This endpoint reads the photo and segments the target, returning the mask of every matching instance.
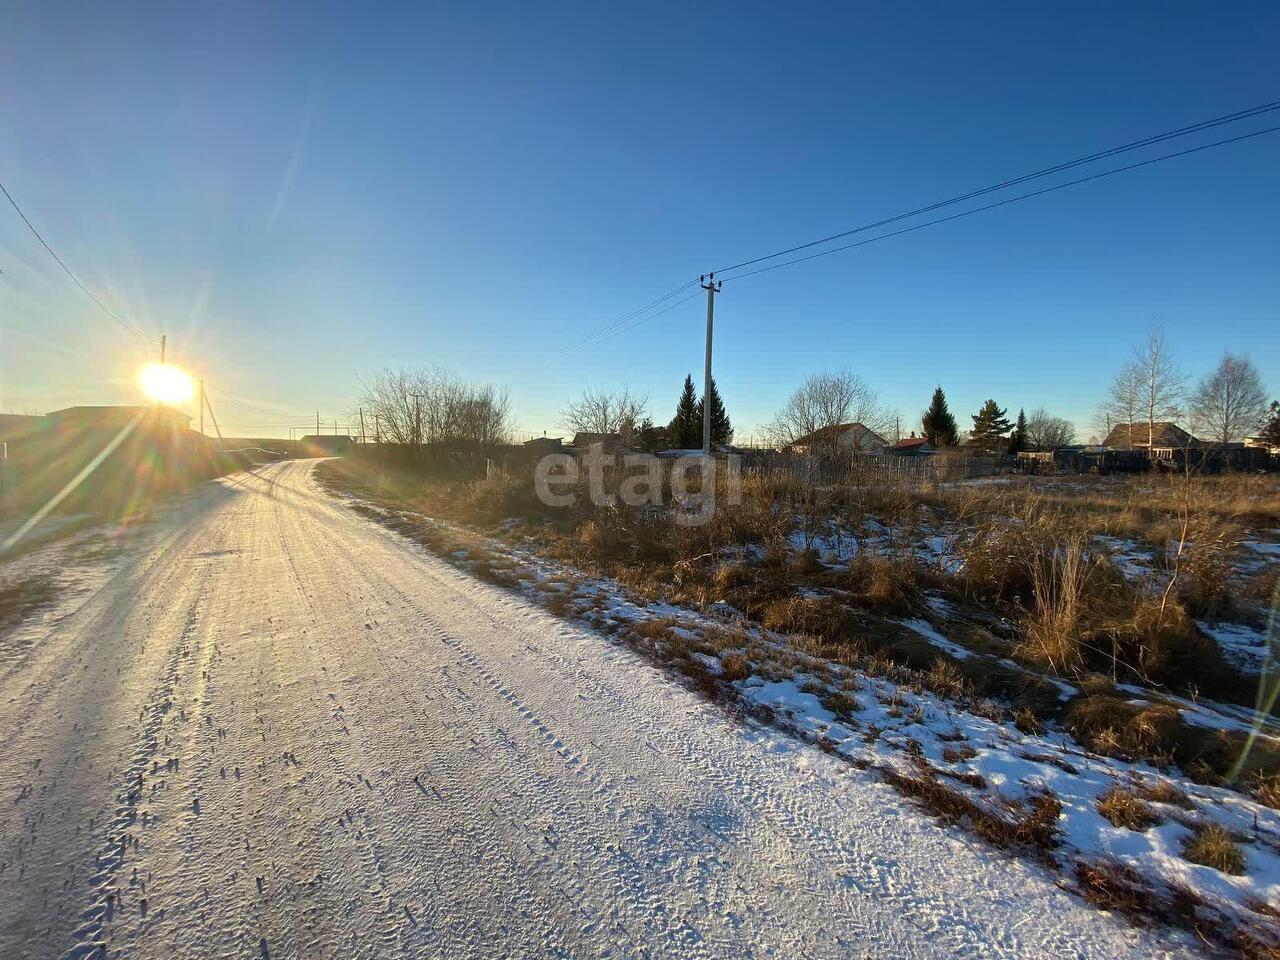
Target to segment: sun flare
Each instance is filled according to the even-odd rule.
[[[171,364],[149,363],[141,369],[138,379],[144,393],[148,399],[162,403],[175,404],[186,402],[192,398],[194,391],[193,381],[188,374]]]

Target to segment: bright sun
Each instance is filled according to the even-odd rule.
[[[168,404],[178,404],[190,400],[195,390],[191,377],[179,368],[169,364],[149,363],[142,368],[138,378],[145,395],[151,400]]]

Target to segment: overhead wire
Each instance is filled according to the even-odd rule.
[[[87,296],[109,317],[126,330],[145,342],[147,338],[134,326],[111,310],[91,291],[85,286],[67,264],[53,249],[36,228],[16,202],[3,183],[0,183],[0,190],[32,233],[50,255],[83,293]]]
[[[1280,131],[1280,126],[1275,126],[1144,160],[1012,197],[943,217],[927,221],[874,237],[763,267],[725,278],[726,281],[738,280],[822,257],[961,218],[1063,189],[1154,164],[1164,161],[1239,142],[1263,135]]]
[[[938,224],[1155,163],[1273,132],[1279,128],[1270,128],[1160,156],[1106,171],[922,223],[875,237],[727,277],[723,274],[884,226],[1086,164],[1195,133],[1280,110],[1280,100],[1275,100],[1099,151],[898,214],[717,269],[714,273],[718,279],[730,280],[741,279]],[[597,346],[633,329],[697,296],[697,292],[651,313],[654,309],[700,281],[690,280],[646,305],[567,344],[546,357],[549,361],[587,346]]]
[[[1020,176],[1007,179],[983,188],[916,208],[893,216],[838,232],[833,234],[715,270],[716,275],[817,246],[858,233],[871,230],[938,209],[1113,156],[1226,124],[1254,117],[1280,109],[1280,99],[1196,123],[1097,152]]]
[[[692,279],[637,310],[594,331],[550,354],[545,359],[549,361],[587,345],[591,345],[592,341],[602,342],[613,337],[609,332],[651,309],[661,304],[699,282],[699,279]]]

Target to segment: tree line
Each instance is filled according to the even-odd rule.
[[[616,435],[622,443],[640,450],[657,451],[668,449],[702,449],[705,396],[698,397],[691,374],[687,374],[677,399],[672,418],[665,425],[655,424],[648,410],[648,398],[631,393],[626,386],[616,389],[586,388],[580,396],[568,401],[561,415],[563,425],[576,434]],[[732,442],[735,431],[713,377],[710,386],[710,437],[713,447],[726,445]]]
[[[1268,406],[1268,396],[1257,369],[1247,357],[1224,351],[1216,367],[1193,385],[1178,363],[1161,330],[1155,329],[1138,345],[1114,377],[1097,412],[1094,423],[1105,439],[1118,425],[1125,428],[1120,435],[1125,447],[1146,446],[1159,434],[1157,424],[1176,422],[1191,435],[1215,444],[1228,444],[1254,434],[1272,438],[1270,443],[1280,443],[1279,406],[1274,400]]]
[[[1093,422],[1102,443],[1121,425],[1121,446],[1143,446],[1159,435],[1165,422],[1178,422],[1191,435],[1223,445],[1255,434],[1271,445],[1280,445],[1280,401],[1269,401],[1258,371],[1247,357],[1224,352],[1215,368],[1193,385],[1179,366],[1162,332],[1157,329],[1136,346],[1107,389]],[[386,369],[362,386],[359,406],[367,420],[366,435],[399,444],[442,444],[486,449],[510,443],[514,432],[511,405],[506,389],[489,384],[471,384],[442,369]],[[851,452],[902,439],[901,418],[882,404],[878,393],[861,377],[846,370],[813,373],[796,388],[763,433],[771,446],[784,449],[802,441],[818,455]],[[642,450],[701,449],[705,398],[698,395],[692,375],[687,373],[666,424],[654,423],[646,398],[627,389],[587,388],[561,411],[564,426],[575,433],[615,435],[626,445]],[[920,435],[935,449],[966,444],[991,454],[1054,450],[1076,444],[1076,429],[1070,421],[1039,408],[1009,418],[1008,409],[989,397],[970,418],[971,426],[963,434],[941,385],[937,385],[919,420]],[[715,446],[731,444],[735,431],[714,378],[710,388],[711,438]]]

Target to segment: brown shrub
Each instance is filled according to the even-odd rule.
[[[1029,708],[1019,708],[1013,712],[1013,719],[1016,728],[1025,734],[1038,735],[1043,734],[1045,728],[1042,720]]]
[[[1215,616],[1230,606],[1233,571],[1231,560],[1239,542],[1241,531],[1234,523],[1226,522],[1211,514],[1199,514],[1192,518],[1188,528],[1187,540],[1178,559],[1179,595],[1185,605],[1195,614],[1201,616]],[[1167,555],[1175,554],[1177,543],[1166,546]]]
[[[1147,760],[1161,766],[1172,761],[1175,748],[1175,733],[1181,722],[1177,709],[1165,704],[1134,704],[1110,694],[1079,697],[1069,705],[1063,719],[1064,726],[1078,741],[1096,752],[1129,760]]]
[[[892,559],[879,555],[859,554],[850,565],[848,579],[859,605],[882,614],[896,616],[909,616],[922,610],[925,606],[923,593],[920,588],[920,571],[914,559],[909,557]]]
[[[1158,814],[1135,793],[1116,785],[1099,795],[1096,800],[1096,807],[1100,815],[1115,826],[1137,831],[1144,831],[1162,822]]]
[[[524,472],[511,472],[495,470],[485,478],[463,485],[456,495],[455,508],[458,514],[465,519],[481,523],[493,523],[511,518],[535,519],[545,516],[549,509],[538,499],[531,474]]]
[[[1199,829],[1184,842],[1182,851],[1184,858],[1194,863],[1201,864],[1231,875],[1244,875],[1246,862],[1244,853],[1240,846],[1226,829],[1217,824],[1209,824]]]
[[[739,654],[732,654],[721,659],[721,678],[728,682],[734,682],[744,680],[751,676],[752,671],[749,661],[743,656]]]
[[[848,613],[842,605],[828,597],[790,597],[772,602],[768,605],[762,618],[762,625],[767,629],[783,633],[802,633],[824,638],[838,638],[848,633],[850,628]]]
[[[1086,537],[1079,533],[1073,533],[1031,559],[1032,607],[1023,619],[1024,639],[1015,650],[1022,658],[1062,674],[1074,672],[1083,660],[1081,645],[1091,567],[1086,551]]]

